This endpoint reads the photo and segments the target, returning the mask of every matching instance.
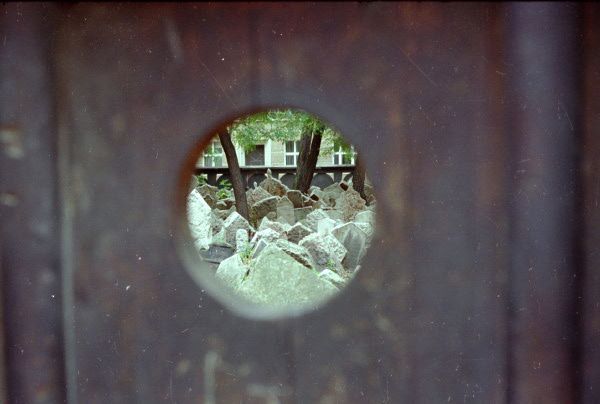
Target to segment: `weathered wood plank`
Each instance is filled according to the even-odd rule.
[[[7,401],[11,403],[56,403],[64,401],[64,387],[62,345],[62,310],[57,190],[56,129],[50,34],[53,29],[54,6],[46,4],[13,3],[1,5],[0,24],[2,42],[0,46],[0,202],[2,257],[2,291],[4,315],[3,327],[6,358]]]
[[[68,235],[65,268],[73,268],[73,288],[66,300],[73,302],[72,402],[262,402],[277,395],[282,402],[538,402],[574,402],[577,397],[576,281],[577,173],[575,157],[578,122],[576,89],[577,63],[565,65],[562,60],[577,60],[573,37],[578,18],[570,5],[511,5],[507,14],[497,5],[402,4],[184,5],[94,5],[67,6],[57,40],[58,92],[62,137],[60,156],[64,169],[62,211]],[[342,131],[363,154],[378,197],[378,233],[362,272],[343,294],[313,314],[285,320],[250,320],[229,310],[221,291],[200,273],[190,278],[183,263],[198,265],[190,246],[182,246],[184,178],[192,172],[202,133],[209,134],[229,119],[260,108],[283,105],[302,108],[320,115]],[[595,379],[596,295],[597,281],[589,270],[586,292],[586,388]],[[595,224],[596,170],[587,151],[586,217]],[[509,24],[509,60],[501,48],[504,24]],[[588,269],[595,259],[593,230],[588,235]],[[541,11],[534,16],[521,13],[529,7]],[[587,145],[595,145],[588,128]],[[504,87],[514,92],[505,100]],[[507,131],[506,115],[514,126]],[[591,403],[596,393],[586,392]]]
[[[72,210],[72,246],[75,347],[76,402],[94,403],[167,402],[202,402],[206,403],[261,402],[279,388],[287,396],[292,388],[288,369],[290,336],[284,323],[243,319],[230,311],[204,290],[215,290],[214,282],[199,287],[187,272],[177,251],[179,225],[185,222],[183,181],[192,173],[191,151],[200,151],[202,135],[211,134],[225,120],[252,108],[252,61],[248,56],[248,16],[245,8],[219,5],[79,5],[70,7],[66,13],[57,42],[57,55],[63,131],[68,141],[62,151],[68,163],[65,209]],[[191,243],[181,248],[193,255]]]
[[[600,92],[600,33],[600,10],[596,4],[587,4],[585,8],[585,24],[584,51],[585,59],[584,92],[584,130],[582,159],[583,183],[583,246],[584,255],[583,259],[584,271],[579,281],[583,286],[582,294],[578,296],[581,304],[579,313],[582,317],[582,344],[582,401],[589,404],[600,402],[600,388],[598,384],[600,377],[600,258],[599,250],[600,246],[600,179],[600,138],[598,134],[600,126],[600,100],[598,96]]]
[[[505,394],[505,279],[508,266],[508,243],[507,154],[497,100],[501,95],[494,42],[500,40],[497,33],[488,29],[495,26],[495,6],[472,6],[409,4],[379,4],[289,6],[284,14],[275,8],[264,10],[260,17],[261,105],[293,104],[314,112],[333,123],[364,154],[368,172],[378,194],[378,232],[360,275],[341,296],[315,313],[297,319],[295,327],[296,398],[298,402],[438,402],[471,400],[483,402],[501,402]]]
[[[579,183],[579,163],[581,95],[580,11],[578,5],[566,3],[515,3],[507,6],[507,49],[511,65],[507,77],[510,89],[507,118],[512,138],[513,172],[512,254],[511,275],[511,333],[509,341],[511,356],[509,401],[514,402],[533,402],[558,403],[577,402],[579,385],[577,345],[578,312],[576,304],[579,294],[577,238],[580,230],[578,213]]]
[[[6,330],[4,326],[4,301],[2,292],[2,288],[0,288],[0,356],[0,402],[5,403],[7,399],[6,361],[5,356],[5,334]],[[2,245],[0,242],[0,279],[3,279],[2,260]]]

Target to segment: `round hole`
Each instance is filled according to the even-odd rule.
[[[336,130],[320,118],[301,110],[276,109],[243,116],[224,125],[216,132],[205,135],[202,152],[194,156],[195,167],[186,190],[187,236],[186,251],[195,257],[188,261],[188,269],[193,277],[227,306],[238,312],[253,316],[277,316],[297,314],[315,309],[344,289],[360,269],[374,232],[376,200],[359,152]]]

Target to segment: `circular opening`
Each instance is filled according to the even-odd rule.
[[[320,118],[300,110],[276,109],[239,117],[217,131],[207,135],[208,139],[198,157],[186,191],[188,238],[186,243],[196,256],[187,267],[196,280],[230,308],[245,314],[293,315],[315,309],[341,291],[355,276],[370,245],[374,230],[376,201],[359,152],[337,131]]]

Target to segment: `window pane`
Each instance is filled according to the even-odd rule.
[[[285,161],[286,160],[285,164],[289,166],[294,166],[295,164],[295,160],[293,155],[286,155]]]
[[[214,160],[214,165],[215,167],[219,167],[223,166],[222,156],[215,156],[213,162]]]
[[[294,150],[294,142],[290,141],[289,141],[285,143],[285,149],[287,153],[292,153]]]
[[[204,166],[207,167],[211,167],[211,159],[212,161],[211,157],[207,156],[204,156]]]
[[[333,157],[334,166],[335,165],[339,165],[339,155],[337,154],[336,153]]]
[[[347,154],[343,154],[343,159],[342,157],[343,164],[351,164],[351,155]]]
[[[261,166],[265,164],[265,154],[264,145],[257,145],[255,149],[250,152],[246,152],[245,156],[246,158],[246,165],[251,166]]]
[[[294,150],[298,153],[300,149],[300,141],[296,141],[295,144],[296,150]]]

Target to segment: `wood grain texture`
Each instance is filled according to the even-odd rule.
[[[219,400],[248,397],[249,391],[277,391],[295,403],[350,399],[390,402],[406,399],[427,402],[468,397],[496,400],[503,395],[504,358],[502,297],[506,254],[505,206],[502,179],[505,155],[494,150],[502,145],[493,92],[483,98],[491,70],[484,56],[495,36],[479,37],[489,22],[493,7],[443,9],[435,6],[398,5],[276,5],[267,8],[214,6],[144,7],[109,8],[91,5],[74,8],[61,37],[60,72],[70,80],[64,83],[73,175],[75,288],[77,338],[91,342],[77,348],[78,399],[125,401],[133,397],[172,397],[188,400],[215,394],[206,383],[205,361],[219,357],[232,368],[253,368],[244,382],[233,383]],[[335,125],[364,153],[367,167],[379,194],[380,231],[360,277],[342,295],[321,310],[298,319],[260,322],[238,318],[188,280],[167,236],[175,230],[165,206],[172,206],[179,166],[198,139],[225,118],[247,110],[276,105],[296,106],[316,113]],[[177,30],[181,53],[169,38],[169,29]],[[395,23],[400,17],[420,27],[414,30]],[[98,371],[99,361],[115,371]],[[177,370],[188,370],[178,379]],[[178,65],[176,55],[186,60]],[[202,296],[202,310],[196,309]]]
[[[2,18],[2,146],[0,162],[2,225],[1,262],[8,391],[14,402],[63,402],[82,403],[300,403],[597,402],[598,365],[597,244],[598,142],[593,135],[597,124],[597,7],[586,6],[585,134],[583,141],[583,178],[579,170],[580,96],[578,39],[580,8],[569,4],[519,4],[329,3],[148,4],[4,5]],[[189,237],[184,214],[185,190],[198,153],[216,131],[239,115],[276,106],[297,107],[318,115],[341,132],[358,148],[377,196],[377,231],[360,274],[340,295],[311,313],[280,318],[237,305],[202,268]],[[583,233],[577,206],[582,201]]]
[[[192,281],[177,253],[174,236],[182,216],[182,168],[193,150],[198,151],[216,127],[233,115],[252,106],[249,89],[251,65],[247,59],[247,32],[243,10],[224,6],[82,5],[71,8],[65,17],[58,42],[59,89],[64,117],[62,128],[68,140],[68,150],[61,150],[68,160],[68,205],[72,211],[72,245],[75,363],[70,372],[76,375],[76,401],[89,403],[172,402],[238,402],[243,397],[250,397],[250,402],[260,402],[271,386],[289,390],[287,363],[287,328],[278,322],[259,322],[238,317]]]
[[[597,95],[600,90],[600,41],[600,10],[597,5],[587,4],[585,8],[585,29],[584,50],[585,60],[584,91],[584,132],[582,153],[583,191],[583,230],[584,272],[580,281],[583,286],[582,294],[578,296],[582,319],[582,387],[582,402],[587,403],[595,403],[600,401],[600,390],[598,383],[600,376],[600,256],[598,252],[600,247],[600,180],[600,140],[598,134],[600,127],[600,101]]]
[[[11,403],[55,403],[64,401],[64,376],[62,346],[62,316],[61,295],[59,207],[57,201],[56,125],[50,37],[48,33],[53,31],[54,6],[46,4],[13,3],[1,5],[0,26],[2,37],[0,49],[0,204],[2,256],[2,294],[3,300],[7,387],[7,401]]]
[[[272,28],[278,36],[265,30],[261,43],[273,66],[284,65],[263,76],[262,96],[275,98],[283,91],[290,94],[314,91],[313,102],[302,105],[332,120],[363,155],[378,196],[378,232],[358,277],[341,296],[319,311],[297,320],[295,328],[297,402],[394,402],[501,401],[504,393],[505,352],[503,329],[506,325],[503,305],[507,256],[507,229],[506,170],[501,121],[495,116],[498,93],[488,80],[498,81],[489,71],[496,58],[488,49],[497,37],[487,29],[493,22],[494,7],[452,7],[418,4],[364,4],[345,7],[326,6],[293,10],[291,18],[267,12],[261,25]],[[286,68],[286,61],[296,61],[296,69]]]
[[[533,4],[515,3],[507,6],[507,50],[510,60],[508,110],[509,129],[512,136],[512,184],[511,324],[511,359],[509,401],[514,402],[541,402],[554,403],[577,402],[579,393],[578,325],[579,267],[578,239],[580,235],[579,207],[580,183],[579,151],[581,138],[580,112],[581,106],[580,79],[581,75],[580,6],[571,3]]]

